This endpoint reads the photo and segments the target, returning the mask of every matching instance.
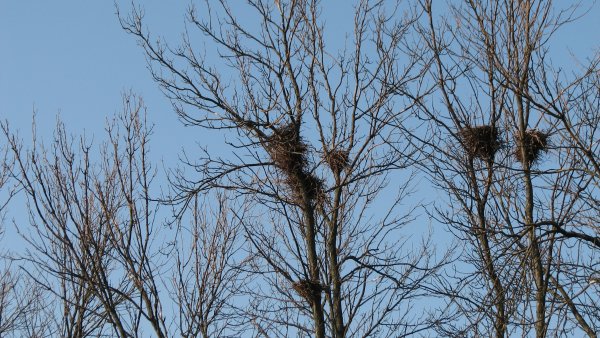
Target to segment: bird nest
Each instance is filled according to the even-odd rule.
[[[534,163],[539,160],[542,152],[547,152],[548,148],[548,144],[549,134],[535,129],[529,129],[524,134],[517,136],[517,146],[514,154],[518,162],[530,164]]]
[[[276,167],[282,171],[285,176],[285,181],[291,191],[291,195],[298,204],[302,204],[305,193],[309,200],[319,202],[323,200],[325,196],[323,185],[323,181],[307,170],[308,162],[306,155],[308,148],[301,138],[297,127],[292,124],[288,124],[281,127],[265,140],[264,145]]]
[[[320,205],[325,200],[326,196],[324,190],[324,181],[313,174],[309,173],[303,173],[304,177],[303,178],[306,183],[308,195],[308,198],[312,201],[316,201],[316,203]]]
[[[276,166],[284,172],[288,174],[297,173],[304,170],[307,164],[306,154],[307,150],[307,146],[301,139],[297,127],[291,123],[276,130],[266,141],[265,148]]]
[[[467,154],[474,158],[478,158],[484,160],[490,160],[494,158],[496,152],[501,148],[502,144],[498,130],[495,126],[489,125],[483,125],[485,126],[466,127],[460,130],[458,134],[465,150]]]
[[[349,152],[346,150],[333,150],[326,153],[324,157],[325,161],[334,173],[339,173],[348,167],[349,163]]]
[[[321,206],[326,200],[326,195],[324,189],[324,181],[311,173],[303,171],[293,174],[287,174],[284,180],[290,191],[290,194],[292,198],[291,202],[295,203],[302,206],[305,203],[304,198],[305,194],[309,201],[316,206]]]
[[[325,290],[321,283],[317,281],[305,279],[292,283],[292,288],[302,297],[307,301],[311,302],[320,296],[321,293]]]

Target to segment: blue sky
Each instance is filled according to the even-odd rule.
[[[172,110],[170,104],[152,80],[142,51],[131,36],[127,35],[120,27],[113,1],[91,1],[71,0],[49,1],[16,1],[0,0],[0,119],[9,121],[13,129],[19,129],[21,137],[27,141],[31,134],[31,122],[34,109],[41,139],[49,140],[58,113],[70,131],[77,134],[84,133],[99,142],[104,138],[103,128],[107,119],[121,109],[121,94],[128,89],[142,96],[148,108],[148,120],[155,125],[152,138],[151,157],[160,166],[162,160],[168,168],[175,166],[181,149],[193,152],[197,144],[220,147],[223,143],[205,130],[183,127]],[[568,69],[577,64],[571,53],[582,59],[591,56],[600,39],[600,4],[587,1],[589,12],[580,20],[561,29],[550,45],[554,53],[553,62]],[[183,29],[183,18],[189,1],[170,1],[148,0],[140,2],[145,10],[147,23],[154,35],[163,37],[168,41],[177,42]],[[351,2],[344,0],[324,1],[323,13],[326,21],[326,31],[334,36],[332,42],[341,44],[346,33],[341,18],[352,18]],[[129,1],[117,0],[125,13],[130,5]],[[572,3],[558,1],[559,6]]]
[[[104,125],[105,119],[119,110],[121,93],[130,89],[143,96],[149,111],[150,120],[156,124],[154,140],[159,140],[154,151],[168,157],[172,156],[174,147],[179,148],[181,144],[198,141],[198,131],[184,130],[173,113],[169,103],[160,92],[147,71],[144,56],[132,37],[123,32],[116,17],[113,1],[83,1],[79,0],[41,1],[16,1],[0,0],[0,118],[9,120],[13,127],[28,131],[34,108],[37,113],[38,125],[46,127],[53,124],[58,112],[72,131],[85,129],[87,133],[97,133]],[[589,56],[600,40],[600,4],[590,5],[591,11],[583,19],[559,31],[551,46],[557,54],[553,61],[570,68],[574,63],[569,54],[569,49],[581,57]],[[178,38],[182,28],[182,18],[189,1],[170,1],[148,0],[142,2],[152,31],[173,41]],[[339,27],[339,17],[346,7],[351,13],[350,2],[342,0],[332,0],[324,10],[328,25]],[[128,1],[118,1],[122,6],[129,7]],[[172,136],[177,129],[177,138]]]
[[[120,110],[122,92],[130,89],[143,96],[149,108],[150,119],[156,123],[156,136],[170,143],[169,131],[180,126],[172,112],[169,103],[162,95],[148,73],[143,53],[132,38],[122,31],[115,14],[115,8],[112,1],[70,1],[0,1],[0,118],[9,120],[12,126],[27,132],[23,136],[27,138],[34,108],[42,134],[53,125],[57,114],[65,121],[69,129],[78,132],[85,128],[86,134],[102,132],[106,118]],[[180,22],[185,6],[159,5],[160,1],[148,1],[145,5],[149,12],[158,12],[168,22]],[[165,28],[170,26],[162,24],[160,30],[169,33]]]
[[[142,96],[148,108],[149,120],[155,124],[155,155],[166,160],[173,160],[177,150],[184,144],[210,141],[198,139],[199,130],[186,130],[177,119],[169,103],[152,80],[142,50],[137,45],[134,39],[122,30],[118,21],[114,1],[12,1],[0,0],[0,119],[8,119],[13,128],[20,128],[25,139],[29,133],[32,115],[35,108],[37,124],[42,127],[41,136],[52,128],[58,113],[71,132],[85,130],[87,134],[100,134],[107,118],[119,110],[121,106],[121,93],[130,90]],[[177,42],[183,29],[183,18],[190,1],[167,1],[150,0],[140,2],[145,10],[147,22],[153,33],[171,42]],[[125,13],[130,6],[129,1],[117,1]],[[351,14],[352,8],[348,6],[347,11]],[[338,25],[333,19],[330,24]]]

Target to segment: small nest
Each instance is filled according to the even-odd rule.
[[[280,128],[267,139],[265,147],[276,166],[287,174],[294,174],[303,171],[307,164],[306,153],[307,149],[306,145],[301,139],[296,127],[291,123]]]
[[[303,193],[305,186],[308,199],[317,205],[321,205],[326,199],[326,195],[323,188],[324,184],[323,180],[310,173],[309,173],[303,171],[295,175],[287,175],[285,180],[292,193],[292,195],[296,203],[302,204],[303,198]]]
[[[338,174],[348,167],[349,163],[349,152],[346,150],[333,150],[325,154],[324,159],[334,173]]]
[[[324,290],[324,289],[320,282],[311,280],[302,280],[292,283],[292,288],[302,297],[309,302],[314,301]]]
[[[549,134],[535,129],[530,129],[525,132],[523,136],[517,136],[517,146],[514,154],[518,162],[530,164],[534,163],[539,160],[542,152],[547,152],[548,148],[548,142]],[[526,158],[522,158],[524,154]]]
[[[253,129],[257,127],[257,123],[256,123],[253,121],[242,119],[236,122],[237,126],[245,129]]]
[[[323,180],[319,178],[312,174],[306,174],[305,180],[306,180],[308,187],[308,196],[311,201],[315,201],[318,205],[322,204],[325,200],[326,196],[324,190],[324,184]]]
[[[465,127],[459,131],[459,136],[467,154],[473,157],[488,161],[494,158],[495,154],[501,147],[502,143],[499,138],[498,128],[490,125],[483,125],[485,126]]]

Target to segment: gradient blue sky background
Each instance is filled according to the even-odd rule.
[[[53,126],[58,112],[71,131],[79,132],[84,128],[89,135],[101,132],[107,118],[121,109],[121,93],[129,89],[143,96],[149,109],[150,120],[156,123],[156,136],[165,147],[158,146],[155,152],[171,154],[174,146],[182,141],[170,135],[177,128],[180,136],[181,127],[167,100],[162,95],[150,77],[143,54],[133,39],[122,30],[115,14],[113,1],[1,1],[0,3],[0,118],[9,120],[12,126],[22,129],[24,138],[29,134],[33,109],[42,133]],[[148,1],[143,4],[147,9],[149,19],[160,16],[157,22],[158,29],[166,35],[177,34],[187,2]]]
[[[49,141],[58,113],[70,132],[94,135],[97,142],[104,140],[103,130],[107,119],[121,109],[121,94],[128,89],[142,96],[148,108],[148,120],[155,125],[152,139],[151,158],[156,161],[163,161],[169,166],[175,166],[181,149],[193,150],[196,144],[219,146],[222,142],[204,130],[183,127],[172,110],[169,102],[151,79],[142,50],[136,44],[135,40],[121,29],[113,0],[58,0],[54,1],[0,0],[0,119],[9,121],[13,129],[19,129],[21,137],[27,141],[30,137],[32,116],[35,109],[40,137]],[[561,29],[551,43],[554,63],[567,69],[576,68],[576,57],[583,60],[600,46],[600,4],[587,0],[582,7],[590,10],[582,19]],[[159,35],[170,41],[177,41],[183,29],[183,18],[190,1],[147,0],[138,2],[145,10],[147,23],[154,35]],[[352,2],[345,0],[325,0],[324,14],[327,31],[345,35],[342,18],[352,18]],[[130,1],[117,1],[126,13]],[[557,4],[562,7],[571,4],[571,0],[557,0]],[[11,208],[11,214],[20,208],[16,202]]]
[[[106,118],[120,109],[122,92],[130,89],[144,97],[148,109],[150,121],[155,123],[155,155],[171,157],[184,144],[191,142],[210,142],[202,139],[201,131],[184,129],[172,112],[169,102],[164,98],[151,78],[142,52],[133,39],[121,29],[116,16],[113,1],[103,0],[14,1],[0,0],[0,118],[9,120],[12,126],[21,129],[24,137],[29,135],[32,113],[35,108],[39,127],[44,130],[51,130],[58,112],[71,131],[85,130],[87,134],[98,133],[103,128]],[[569,55],[567,47],[581,58],[589,56],[594,48],[598,48],[600,40],[600,6],[588,0],[589,13],[581,20],[562,29],[551,44],[557,54],[554,61],[566,67],[572,66],[574,61]],[[138,2],[145,8],[147,21],[153,32],[173,41],[178,38],[183,26],[182,19],[189,1],[169,1],[150,0]],[[345,14],[352,15],[351,1],[343,0],[328,0],[324,12],[328,26],[339,27],[339,18]],[[126,1],[117,1],[126,9],[130,4]],[[572,2],[565,0],[556,2],[560,5]]]

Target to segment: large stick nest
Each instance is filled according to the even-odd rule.
[[[482,125],[484,126],[465,127],[459,131],[459,136],[465,151],[469,155],[474,158],[477,158],[488,161],[494,158],[496,152],[501,148],[502,144],[500,139],[498,130],[495,126],[489,125]]]
[[[524,134],[517,136],[517,145],[514,155],[515,153],[516,160],[522,163],[532,164],[539,160],[542,152],[547,152],[548,148],[548,142],[549,134],[535,129],[529,129]]]
[[[305,195],[312,202],[321,202],[325,197],[323,181],[317,177],[308,170],[308,161],[306,156],[307,150],[307,146],[302,140],[299,134],[298,128],[292,124],[288,124],[279,128],[265,141],[264,145],[276,167],[282,171],[285,176],[285,181],[292,193],[293,197],[297,203],[301,204]]]
[[[309,302],[312,302],[319,297],[321,293],[325,290],[321,283],[317,281],[305,279],[292,283],[292,288],[302,297]]]
[[[271,158],[277,167],[287,174],[302,172],[307,165],[306,153],[307,151],[307,146],[301,139],[297,128],[294,124],[289,124],[277,129],[267,140],[265,147]]]

